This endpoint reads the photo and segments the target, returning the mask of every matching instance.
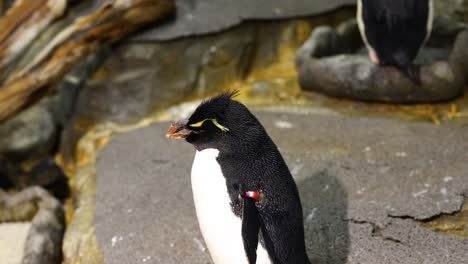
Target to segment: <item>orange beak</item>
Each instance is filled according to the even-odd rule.
[[[183,120],[185,121],[179,121],[175,123],[171,124],[166,135],[167,138],[178,139],[185,138],[191,134],[192,132],[192,130],[186,128],[187,121]]]

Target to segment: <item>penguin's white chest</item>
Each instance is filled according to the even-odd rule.
[[[225,177],[223,175],[219,164],[216,159],[218,157],[219,151],[215,149],[206,149],[196,153],[192,169],[191,180],[195,206],[200,228],[214,263],[219,264],[247,264],[248,262],[245,254],[242,237],[242,221],[232,211],[230,205],[231,201],[228,194]],[[262,264],[271,263],[265,249],[259,244],[257,252],[257,263]]]

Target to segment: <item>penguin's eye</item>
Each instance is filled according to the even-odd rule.
[[[193,124],[188,125],[191,127],[193,127],[197,128],[202,126],[204,122],[209,121],[210,121],[217,127],[221,130],[221,131],[226,132],[230,130],[228,128],[221,125],[216,119],[212,118],[208,118]]]

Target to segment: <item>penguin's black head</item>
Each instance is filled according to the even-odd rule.
[[[189,143],[195,146],[196,149],[200,150],[208,148],[212,148],[228,150],[247,144],[254,144],[260,135],[266,134],[263,127],[244,105],[232,99],[237,93],[237,91],[227,93],[223,93],[220,95],[209,99],[201,103],[189,118],[172,124],[167,133],[167,137],[172,138],[183,138]]]

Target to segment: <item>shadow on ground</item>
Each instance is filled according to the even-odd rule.
[[[347,196],[346,192],[337,178],[328,171],[319,171],[302,181],[298,182],[299,190],[303,207],[307,251],[312,263],[320,263],[341,264],[346,262],[350,246],[350,239],[348,225],[346,220],[347,204]]]

